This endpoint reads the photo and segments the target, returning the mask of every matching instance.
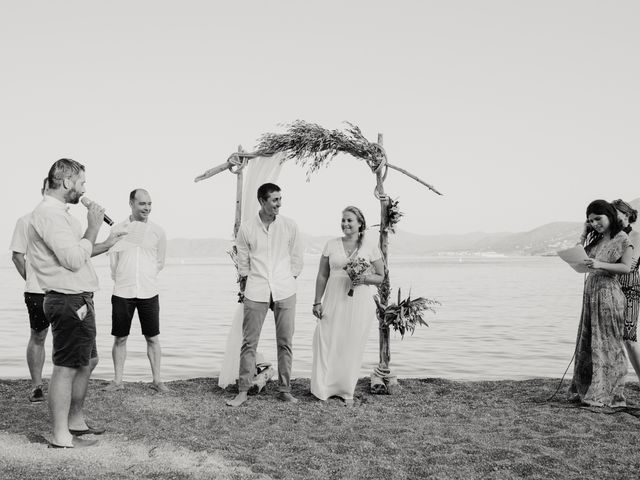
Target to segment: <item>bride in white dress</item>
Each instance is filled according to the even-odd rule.
[[[348,404],[353,404],[353,395],[360,371],[365,346],[372,324],[376,323],[375,304],[373,298],[375,291],[370,285],[378,285],[383,281],[384,266],[381,254],[376,242],[368,240],[364,235],[366,223],[363,213],[356,207],[350,206],[343,209],[341,225],[344,236],[327,241],[321,258],[316,283],[315,297],[312,314],[318,319],[312,345],[313,358],[311,380],[311,393],[322,401],[332,396],[340,397]],[[343,268],[352,259],[361,258],[370,263],[373,271],[365,274],[352,282]],[[349,296],[348,291],[353,287],[353,296]]]

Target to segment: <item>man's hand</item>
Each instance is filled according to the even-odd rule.
[[[99,255],[106,252],[114,245],[125,236],[129,233],[124,229],[120,229],[112,228],[108,236],[103,242],[99,243],[94,243],[92,252],[92,256]]]
[[[98,204],[93,201],[88,208],[87,214],[87,218],[88,228],[93,229],[99,230],[104,218],[105,209]]]
[[[24,253],[20,252],[12,251],[12,260],[18,272],[26,282],[26,261]]]
[[[129,233],[125,230],[121,230],[117,231],[112,229],[107,237],[103,243],[107,249],[111,248],[114,245]]]

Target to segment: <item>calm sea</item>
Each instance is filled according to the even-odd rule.
[[[506,257],[494,258],[472,257],[393,258],[390,266],[393,295],[400,286],[404,295],[424,296],[441,301],[437,314],[428,313],[426,319],[430,326],[418,328],[411,337],[392,334],[391,365],[393,372],[401,377],[443,377],[451,379],[522,379],[536,377],[560,377],[571,360],[581,305],[583,278],[556,257]],[[169,263],[161,274],[161,341],[163,352],[162,374],[166,380],[218,376],[227,334],[236,304],[235,269],[229,259],[206,259],[181,263]],[[29,330],[22,293],[23,283],[12,265],[7,262],[0,270],[0,278],[3,286],[0,295],[0,378],[28,378],[25,351]],[[299,279],[298,310],[294,347],[293,376],[309,378],[311,369],[311,345],[315,322],[311,309],[318,257],[307,257],[305,269]],[[112,283],[107,265],[101,260],[95,262],[102,289],[95,296],[98,328],[98,349],[101,359],[93,378],[111,379],[112,373],[110,322],[110,299]],[[128,355],[125,367],[125,381],[147,381],[151,379],[144,340],[136,316],[128,344]],[[276,353],[273,317],[268,316],[258,349],[275,364]],[[361,373],[368,376],[378,361],[378,332],[374,320]],[[47,341],[46,377],[51,373],[51,337]]]

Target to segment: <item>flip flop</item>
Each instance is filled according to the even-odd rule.
[[[48,448],[62,449],[73,449],[74,447],[73,445],[71,446],[58,445],[53,443],[49,443],[48,446]]]
[[[104,433],[105,433],[106,429],[103,427],[90,427],[90,425],[87,429],[81,430],[69,429],[69,431],[72,435],[76,436],[89,435],[87,434],[100,435]]]
[[[56,444],[52,442],[49,443],[48,448],[63,449],[83,448],[93,446],[97,444],[99,440],[87,440],[79,438],[74,436],[72,440],[72,446],[60,445]]]

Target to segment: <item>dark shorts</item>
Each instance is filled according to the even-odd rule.
[[[33,293],[25,292],[24,297],[25,303],[28,311],[30,324],[30,328],[36,332],[40,332],[48,328],[50,324],[45,315],[43,309],[43,303],[45,295],[40,293]]]
[[[144,299],[134,298],[124,298],[113,295],[111,298],[112,308],[112,327],[111,334],[116,337],[125,337],[129,335],[132,321],[135,310],[137,309],[141,327],[142,334],[147,337],[153,337],[159,335],[160,331],[159,326],[159,299],[158,295],[151,298]]]
[[[63,294],[55,292],[48,292],[45,296],[43,304],[44,313],[51,326],[53,341],[53,365],[74,368],[88,366],[91,358],[97,358],[95,314],[93,299],[93,294],[89,292],[78,294]]]

